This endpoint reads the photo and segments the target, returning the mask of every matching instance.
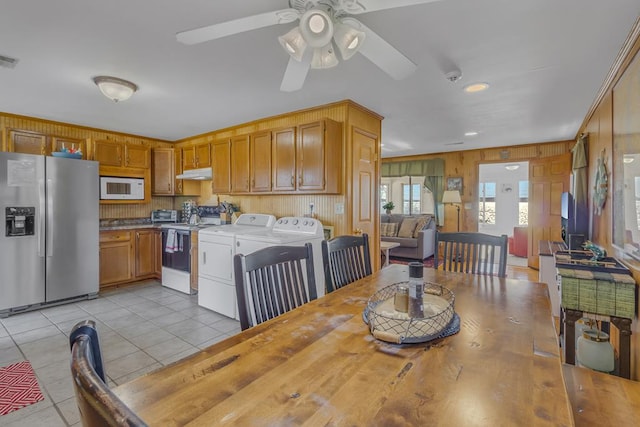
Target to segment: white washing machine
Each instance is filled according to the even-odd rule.
[[[275,216],[263,214],[241,214],[234,224],[215,226],[201,230],[198,234],[198,305],[232,318],[239,319],[237,308],[233,268],[233,257],[236,252],[236,236],[240,233],[248,233],[253,230],[271,229],[276,220]]]
[[[267,247],[284,245],[289,246],[302,246],[309,241],[312,245],[317,296],[320,297],[325,294],[325,285],[321,243],[324,239],[324,233],[322,223],[316,219],[304,217],[284,217],[277,220],[271,229],[254,230],[245,233],[241,233],[236,236],[236,253],[245,255]]]

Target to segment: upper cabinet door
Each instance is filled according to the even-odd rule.
[[[296,188],[296,133],[295,128],[288,128],[279,130],[273,132],[272,149],[272,191],[276,192],[283,191],[294,191]]]
[[[192,146],[188,147],[185,147],[181,149],[182,155],[182,170],[188,170],[196,168],[196,163],[195,148]]]
[[[298,126],[298,142],[296,155],[297,163],[297,191],[308,192],[339,193],[341,188],[342,164],[342,125],[332,120],[326,119],[318,122]]]
[[[248,193],[250,188],[249,181],[249,155],[250,139],[248,135],[243,136],[238,136],[231,139],[231,189],[232,193]]]
[[[266,131],[253,134],[250,137],[250,163],[249,167],[250,175],[250,192],[271,192],[271,131]]]
[[[213,170],[212,187],[212,193],[229,193],[231,189],[231,168],[230,170],[231,155],[230,140],[225,140],[212,143]]]
[[[296,156],[297,162],[297,186],[298,190],[309,191],[320,191],[324,190],[324,169],[326,154],[324,143],[324,121],[323,121],[298,126],[298,143]]]
[[[125,153],[126,153],[124,166],[132,168],[144,168],[146,169],[150,167],[150,148],[142,145],[126,144],[125,147]]]
[[[82,154],[82,159],[87,159],[87,145],[86,140],[82,139],[70,138],[53,136],[51,144],[51,152],[59,152],[65,149],[69,150],[80,151]]]
[[[157,148],[152,150],[152,194],[157,195],[171,195],[175,194],[174,181],[175,181],[174,162],[174,150],[171,148]]]
[[[124,144],[110,141],[95,141],[94,148],[94,159],[100,163],[100,166],[111,166],[120,167],[123,163],[123,145]]]
[[[211,143],[206,143],[204,144],[199,144],[195,146],[196,168],[203,168],[212,166],[211,153]]]
[[[47,136],[39,133],[11,129],[8,133],[9,137],[9,142],[8,151],[26,154],[44,155],[51,154],[47,148]]]

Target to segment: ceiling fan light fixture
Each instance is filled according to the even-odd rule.
[[[298,61],[301,61],[307,46],[307,44],[302,35],[298,26],[289,31],[287,34],[278,37],[279,42],[285,51],[292,57]]]
[[[339,62],[335,54],[335,52],[331,43],[321,48],[314,49],[313,55],[311,63],[311,68],[316,69],[324,69],[331,68],[337,66]]]
[[[138,89],[137,85],[129,81],[114,77],[108,76],[97,76],[92,79],[104,95],[115,102],[125,101],[131,97]]]
[[[319,9],[310,9],[304,13],[300,19],[299,28],[303,38],[310,47],[319,48],[326,46],[331,41],[334,31],[333,21],[327,12]]]
[[[335,25],[334,41],[339,50],[343,60],[348,60],[358,51],[365,38],[365,33],[345,24],[337,22]]]

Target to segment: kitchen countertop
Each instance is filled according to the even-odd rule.
[[[102,226],[99,227],[99,231],[127,230],[140,229],[146,229],[150,228],[155,229],[161,229],[161,224],[157,223],[155,224],[134,224],[124,225]]]

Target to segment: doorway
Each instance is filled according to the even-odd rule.
[[[489,163],[479,165],[478,194],[478,231],[485,234],[498,235],[506,234],[509,238],[509,246],[508,265],[527,266],[528,241],[527,243],[529,183],[529,163],[525,162]]]

